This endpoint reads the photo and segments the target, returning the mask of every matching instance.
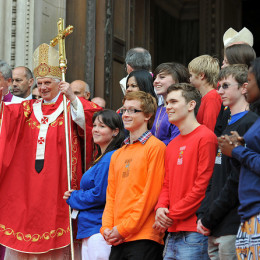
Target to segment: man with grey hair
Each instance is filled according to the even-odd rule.
[[[152,64],[152,60],[149,51],[141,47],[136,47],[131,49],[126,53],[125,62],[126,70],[127,74],[131,73],[134,70],[138,70],[143,69],[149,71],[151,70]],[[126,91],[126,81],[127,77],[123,78],[119,82],[124,95]]]
[[[70,86],[75,95],[79,97],[83,97],[87,100],[89,100],[90,96],[90,90],[89,85],[85,82],[81,80],[76,80],[72,82],[71,82]]]
[[[12,95],[9,90],[9,89],[12,85],[12,70],[10,66],[5,61],[1,60],[0,61],[0,88],[3,88],[2,93],[2,99],[4,102],[19,103],[23,101],[23,99]]]
[[[12,72],[13,84],[13,88],[12,86],[13,91],[13,95],[23,98],[27,100],[32,99],[32,93],[31,93],[33,85],[34,85],[34,79],[33,74],[29,68],[24,66],[20,66],[15,68],[14,68]]]

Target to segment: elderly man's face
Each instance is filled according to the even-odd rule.
[[[43,99],[47,101],[51,101],[53,99],[58,95],[59,91],[58,84],[60,83],[58,82],[54,79],[50,78],[38,78],[37,80],[37,84],[40,95]]]
[[[76,81],[71,82],[70,86],[75,95],[79,97],[83,97],[88,100],[90,96],[90,93],[86,91],[86,83],[84,81],[78,80],[74,80]]]

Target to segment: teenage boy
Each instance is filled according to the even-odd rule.
[[[156,208],[156,216],[154,226],[155,230],[162,232],[168,228],[169,233],[166,242],[164,259],[191,259],[200,260],[208,259],[207,248],[207,237],[197,232],[197,222],[196,212],[200,205],[205,195],[206,190],[213,171],[214,163],[217,147],[217,139],[213,132],[204,125],[200,125],[196,120],[196,116],[201,100],[201,96],[198,90],[189,84],[185,83],[180,83],[171,86],[167,91],[166,109],[170,122],[176,125],[180,131],[180,135],[171,141],[166,148],[165,163],[165,169],[166,173],[163,186]]]
[[[191,76],[190,79],[191,84],[198,89],[202,96],[201,103],[197,116],[197,121],[201,124],[203,124],[213,131],[214,130],[221,106],[221,99],[215,88],[217,84],[217,79],[219,72],[219,63],[217,59],[212,57],[208,55],[202,55],[195,58],[189,63],[188,68]]]
[[[131,135],[124,141],[125,145],[114,153],[111,159],[108,181],[106,204],[102,220],[101,232],[108,244],[112,245],[110,257],[111,260],[157,260],[162,259],[162,246],[164,233],[153,229],[155,214],[154,208],[158,199],[163,182],[165,169],[164,171],[165,144],[151,134],[148,130],[152,126],[157,107],[155,99],[150,94],[140,91],[127,93],[123,100],[123,106],[121,109],[122,117],[125,127]]]
[[[206,196],[200,208],[197,213],[198,217],[198,223],[197,227],[199,232],[205,235],[209,235],[208,242],[208,252],[211,259],[229,259],[227,260],[237,259],[236,254],[235,241],[240,222],[240,219],[237,212],[239,204],[238,195],[239,170],[235,165],[231,163],[227,156],[223,155],[219,149],[216,157],[214,170],[210,184],[207,190]],[[242,137],[258,117],[253,112],[247,111],[248,107],[245,96],[246,91],[248,70],[246,65],[236,64],[224,68],[220,71],[219,78],[219,87],[218,91],[222,99],[224,106],[229,106],[231,113],[231,117],[227,126],[222,135],[230,135],[230,131],[237,131]]]

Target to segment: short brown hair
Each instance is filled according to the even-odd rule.
[[[138,91],[136,92],[132,92],[126,93],[126,94],[123,99],[123,104],[124,104],[126,100],[136,100],[140,101],[141,105],[141,109],[145,115],[146,116],[150,116],[150,118],[148,122],[148,129],[151,129],[153,124],[157,108],[157,106],[156,99],[150,94],[142,91]]]
[[[163,63],[159,65],[158,66],[155,70],[154,73],[154,77],[155,77],[160,73],[164,73],[168,75],[171,75],[173,79],[176,83],[181,83],[183,82],[190,83],[190,75],[188,69],[183,65],[179,63],[173,62],[166,62],[168,63]]]
[[[222,68],[220,72],[218,77],[218,81],[225,79],[230,76],[231,76],[236,80],[240,87],[241,86],[247,82],[248,69],[246,64],[235,64]]]
[[[181,90],[183,96],[186,102],[187,103],[193,100],[196,102],[196,105],[194,109],[195,116],[197,115],[201,102],[201,98],[202,98],[200,93],[195,87],[190,84],[186,83],[178,83],[170,86],[167,90],[167,95],[172,92],[175,91]]]

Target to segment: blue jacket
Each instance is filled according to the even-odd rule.
[[[86,171],[81,180],[80,185],[80,190],[73,191],[70,197],[67,201],[71,208],[79,210],[78,221],[78,226],[77,239],[86,238],[94,234],[98,233],[102,225],[102,215],[104,210],[106,199],[106,192],[108,181],[108,174],[111,156],[115,151],[111,151],[104,155],[99,162],[92,167]]]
[[[247,146],[238,146],[233,149],[232,153],[232,157],[236,159],[241,163],[241,167],[239,183],[239,197],[240,205],[238,209],[239,214],[242,222],[259,213],[260,213],[260,119],[259,117],[243,137]]]

